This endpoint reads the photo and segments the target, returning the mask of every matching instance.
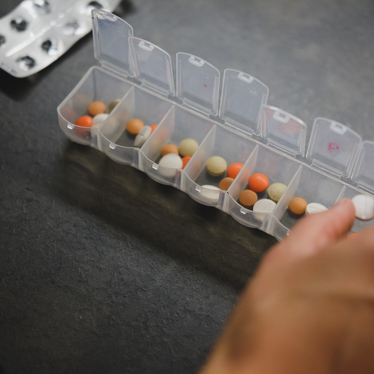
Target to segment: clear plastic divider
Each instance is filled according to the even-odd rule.
[[[60,105],[57,110],[61,129],[72,141],[86,145],[90,145],[96,148],[98,147],[98,128],[94,127],[83,127],[75,125],[76,121],[82,116],[89,115],[88,110],[88,106],[95,101],[101,101],[106,105],[107,109],[106,113],[108,113],[108,105],[113,101],[117,99],[122,99],[133,86],[123,79],[109,72],[97,67],[92,67],[86,74],[74,89]]]
[[[301,166],[279,202],[277,207],[274,212],[275,217],[286,229],[290,229],[306,214],[297,215],[291,212],[289,208],[289,204],[292,199],[298,197],[304,199],[307,204],[314,203],[321,204],[327,208],[333,206],[341,194],[344,187],[344,185],[328,176],[322,173],[318,172],[307,166]]]
[[[220,209],[224,209],[223,204],[227,192],[222,190],[217,190],[222,179],[227,177],[227,170],[222,174],[218,176],[214,176],[209,173],[206,166],[208,159],[214,156],[218,156],[224,159],[228,167],[233,163],[240,163],[244,164],[254,149],[257,144],[250,139],[242,136],[230,130],[220,126],[217,126],[209,135],[197,152],[194,158],[185,170],[186,176],[184,190],[195,200],[203,204],[216,207]],[[213,187],[214,191],[209,190],[209,186]]]
[[[245,164],[241,172],[228,191],[230,197],[228,201],[227,211],[232,215],[234,219],[246,226],[260,228],[267,232],[267,226],[272,214],[268,213],[261,213],[253,212],[252,208],[243,207],[239,202],[239,195],[244,190],[249,190],[248,181],[251,175],[259,173],[265,175],[269,181],[269,187],[275,183],[281,183],[288,186],[297,171],[299,167],[299,163],[288,157],[282,155],[262,145],[259,144]],[[268,192],[268,188],[265,191],[257,193],[258,200],[265,199],[269,199]]]
[[[193,139],[200,145],[206,136],[215,124],[210,120],[176,105],[171,108],[168,114],[160,124],[142,148],[142,158],[141,169],[145,172],[153,179],[161,183],[175,186],[179,188],[181,180],[182,169],[178,169],[158,165],[161,159],[161,151],[162,147],[168,144],[172,144],[178,147],[181,141],[185,139]]]
[[[126,164],[132,164],[138,168],[137,157],[139,148],[135,147],[134,143],[136,135],[130,134],[126,129],[127,122],[132,119],[140,119],[144,124],[144,126],[150,126],[153,124],[157,124],[165,117],[172,105],[170,102],[161,99],[139,88],[134,86],[123,99],[114,109],[109,117],[100,128],[99,137],[99,141],[100,149],[113,159],[118,162]]]

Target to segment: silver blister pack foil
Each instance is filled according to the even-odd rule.
[[[92,29],[91,10],[100,9],[111,11],[117,6],[120,0],[100,0],[96,1],[84,0],[25,0],[12,11],[0,19],[0,67],[12,75],[20,78],[29,76],[43,69],[59,58],[63,54],[75,43]]]

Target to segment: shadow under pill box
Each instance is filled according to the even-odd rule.
[[[371,197],[374,193],[374,142],[362,141],[360,135],[346,126],[326,118],[315,118],[309,143],[306,148],[307,124],[290,113],[267,104],[269,90],[266,85],[249,74],[232,69],[224,70],[221,93],[219,92],[221,76],[219,70],[207,61],[187,53],[179,52],[176,56],[176,88],[174,84],[171,55],[152,43],[133,36],[133,27],[118,17],[102,10],[93,10],[93,30],[95,55],[101,66],[92,67],[57,109],[60,128],[72,141],[97,148],[117,162],[138,168],[156,181],[182,190],[197,202],[223,210],[243,225],[265,231],[280,240],[287,235],[300,216],[290,211],[289,204],[295,197],[329,208],[341,199],[363,194]],[[86,127],[77,125],[77,119],[89,115],[88,108],[92,102],[102,102],[107,108],[113,100],[118,100],[115,106],[98,126]],[[162,162],[161,150],[167,145],[180,145],[185,139],[193,139],[198,145],[188,162],[183,164],[179,155],[174,153],[167,154],[168,161]],[[239,194],[255,185],[248,182],[253,175],[262,187],[256,192],[259,203],[256,209],[240,205]],[[352,232],[358,231],[374,222],[356,219]],[[127,123],[133,120],[142,122],[133,135],[126,129]],[[316,205],[311,205],[309,214],[316,211]],[[245,204],[252,204],[252,200],[247,199]]]

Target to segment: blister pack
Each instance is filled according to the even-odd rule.
[[[75,43],[92,29],[91,9],[102,9],[112,11],[121,0],[100,0],[96,1],[84,0],[24,0],[21,4],[5,16],[0,19],[0,67],[12,75],[20,78],[29,76],[43,69],[55,61]]]

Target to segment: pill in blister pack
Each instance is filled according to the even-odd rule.
[[[95,9],[103,9],[111,11],[117,6],[120,0],[100,0],[96,1],[84,0],[24,0],[21,4],[5,16],[0,19],[0,67],[15,77],[27,77],[45,68],[67,51],[70,47],[91,30],[92,26],[91,11]]]

